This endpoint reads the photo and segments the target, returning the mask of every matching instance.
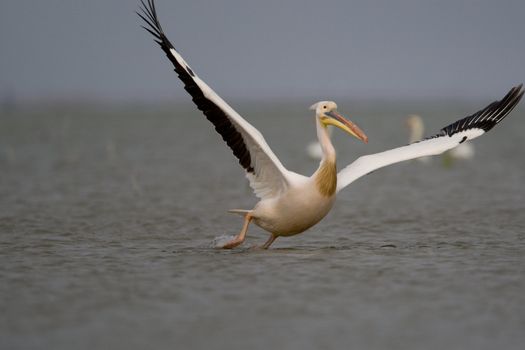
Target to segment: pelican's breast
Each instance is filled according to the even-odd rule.
[[[262,201],[258,203],[252,214],[256,224],[262,228],[277,235],[284,236],[288,236],[303,232],[320,221],[331,209],[335,200],[335,195],[337,184],[337,177],[335,164],[323,164],[311,178],[305,178],[305,181],[292,187],[284,194],[280,197]]]
[[[335,194],[337,186],[337,170],[335,162],[329,161],[323,161],[320,167],[314,176],[315,176],[315,180],[316,186],[321,195],[327,197],[331,197]]]

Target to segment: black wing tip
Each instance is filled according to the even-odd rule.
[[[483,109],[470,116],[461,119],[441,129],[439,133],[423,140],[447,136],[450,137],[457,133],[473,129],[480,129],[486,132],[492,129],[497,124],[503,120],[516,106],[522,98],[525,92],[523,88],[523,83],[522,83],[511,88],[509,91],[501,100],[493,102]],[[460,143],[465,141],[464,139]]]
[[[522,98],[525,92],[523,89],[523,84],[521,83],[510,90],[504,98],[497,103],[494,109],[493,117],[486,117],[482,119],[489,120],[493,120],[494,122],[487,131],[498,123],[502,120],[515,108]]]
[[[168,50],[174,47],[165,35],[159,20],[158,17],[154,0],[148,0],[145,3],[144,0],[140,0],[139,8],[141,12],[137,11],[134,12],[144,21],[147,26],[140,26],[143,28],[155,37],[156,41],[163,49]]]
[[[175,49],[165,35],[159,21],[156,10],[154,0],[140,0],[139,10],[135,13],[146,23],[142,27],[152,35],[154,36],[155,40],[161,47],[175,66],[175,70],[181,80],[183,81],[185,90],[192,96],[192,99],[197,106],[206,116],[208,120],[214,124],[216,130],[231,149],[239,161],[240,165],[249,173],[255,172],[250,153],[241,133],[235,127],[223,110],[213,101],[205,97],[201,89],[194,81],[195,74],[191,68],[184,62],[179,62],[170,50]]]
[[[516,106],[522,98],[525,92],[523,89],[523,84],[519,84],[510,89],[509,91],[501,100],[493,102],[483,109],[470,116],[462,119],[442,129],[440,135],[444,134],[450,136],[463,131],[476,128],[481,129],[485,132],[489,131],[497,124],[503,120]]]

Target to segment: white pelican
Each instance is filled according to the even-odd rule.
[[[395,163],[423,156],[436,155],[453,148],[466,141],[480,136],[500,122],[517,105],[523,94],[522,85],[512,88],[502,100],[494,102],[478,112],[443,128],[436,135],[416,143],[375,154],[363,156],[344,168],[338,173],[336,169],[336,153],[327,130],[328,125],[335,126],[367,143],[367,137],[357,126],[340,115],[334,102],[322,101],[310,106],[314,112],[318,139],[324,153],[319,167],[310,178],[287,170],[272,151],[260,132],[239,115],[202,80],[194,72],[166,37],[159,22],[153,0],[148,0],[147,5],[142,1],[142,13],[137,14],[148,24],[144,28],[155,37],[157,42],[173,64],[176,72],[198,108],[202,111],[237,157],[256,195],[260,200],[252,210],[231,210],[244,216],[244,225],[237,236],[222,247],[233,248],[244,242],[248,227],[251,221],[270,233],[269,240],[261,247],[267,249],[277,237],[294,235],[303,232],[317,223],[330,211],[339,192],[357,179],[379,168]]]
[[[467,141],[443,153],[443,164],[447,166],[451,165],[454,161],[461,160],[465,160],[472,159],[474,155],[474,147],[471,142]],[[413,114],[408,116],[406,120],[406,123],[409,129],[409,143],[417,142],[423,139],[424,131],[424,124],[422,118],[418,115]],[[422,163],[427,163],[430,161],[430,157],[421,157],[416,159]]]

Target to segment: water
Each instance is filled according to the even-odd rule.
[[[525,340],[525,162],[522,155],[525,144],[525,114],[522,107],[489,134],[476,140],[476,160],[444,168],[439,160],[427,165],[414,162],[390,166],[359,180],[341,194],[334,209],[324,221],[300,236],[278,239],[268,252],[251,248],[266,241],[268,234],[252,225],[246,243],[238,249],[227,251],[211,248],[214,238],[238,233],[243,218],[225,212],[232,208],[250,208],[256,202],[236,161],[205,119],[187,103],[168,107],[104,108],[56,107],[1,115],[0,122],[0,347],[4,349],[271,349],[365,348],[370,349],[521,349]],[[422,113],[430,130],[435,130],[489,102],[469,103],[389,104],[349,103],[339,102],[341,112],[349,112],[371,139],[367,146],[337,131],[334,136],[341,166],[358,156],[407,143],[403,120],[408,113]],[[315,133],[308,101],[289,105],[241,105],[238,109],[265,134],[268,142],[289,169],[310,174],[316,166],[303,151]]]

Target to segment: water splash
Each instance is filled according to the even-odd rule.
[[[227,243],[232,240],[237,236],[233,235],[229,235],[223,234],[225,235],[221,235],[214,238],[210,245],[213,248],[221,248]]]

